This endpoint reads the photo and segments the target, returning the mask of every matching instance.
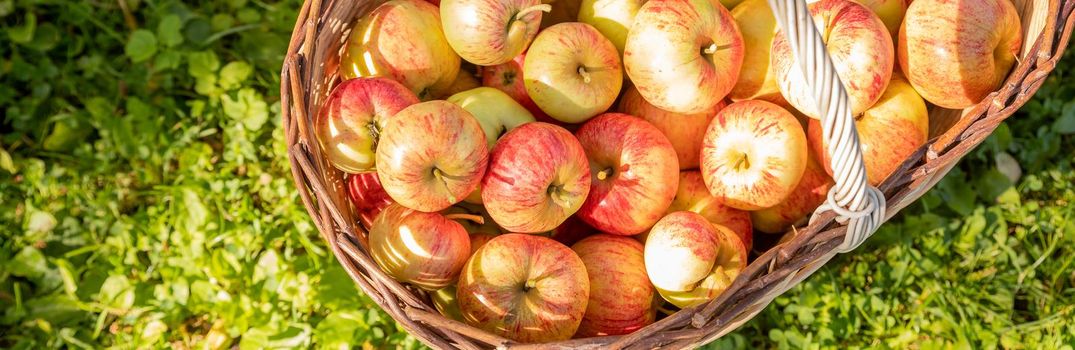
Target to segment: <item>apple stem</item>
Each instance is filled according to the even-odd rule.
[[[441,182],[445,187],[447,193],[448,191],[448,197],[449,201],[453,203],[458,202],[456,198],[449,192],[451,191],[447,189],[448,185],[445,178],[449,176],[445,174],[438,168],[434,168],[433,173],[434,177]]]
[[[452,214],[447,214],[443,217],[450,220],[468,220],[476,223],[480,225],[485,223],[484,218],[478,215],[461,213],[456,213]]]
[[[581,77],[582,76],[584,83],[588,83],[587,84],[591,82],[591,78],[585,67],[581,66],[578,68],[578,72]]]
[[[734,167],[736,169],[749,168],[750,164],[747,156],[744,152],[744,154],[740,154],[739,158],[736,163]]]
[[[706,54],[709,55],[715,54],[716,52],[726,48],[730,47],[729,45],[725,45],[721,46],[716,43],[712,43],[702,51]]]
[[[549,4],[540,4],[525,8],[521,10],[516,14],[515,19],[521,21],[525,15],[535,11],[550,12],[553,7]]]
[[[612,172],[613,171],[611,168],[607,168],[603,170],[602,170],[597,173],[597,176],[598,180],[604,180],[608,178]]]

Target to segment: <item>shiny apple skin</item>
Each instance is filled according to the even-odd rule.
[[[502,64],[484,67],[481,69],[482,85],[495,88],[504,92],[510,96],[529,111],[535,118],[538,121],[555,124],[561,126],[565,126],[566,124],[550,117],[535,104],[526,90],[524,80],[523,69],[526,53],[518,55],[512,60]]]
[[[652,104],[662,109],[678,113],[691,114],[703,112],[715,105],[727,95],[735,84],[743,62],[744,52],[743,40],[730,13],[717,0],[650,0],[640,9],[630,30],[626,41],[623,61],[628,75],[642,96]]]
[[[618,108],[620,112],[642,118],[657,127],[670,141],[676,153],[680,170],[699,168],[699,157],[705,130],[711,120],[726,104],[722,101],[705,111],[695,114],[681,114],[663,110],[649,103],[638,92],[633,86],[628,88],[621,98]]]
[[[562,23],[543,30],[535,39],[528,51],[524,65],[524,83],[529,96],[550,117],[566,123],[581,123],[611,107],[620,93],[623,81],[622,68],[618,52],[613,44],[592,26],[582,23]]]
[[[563,245],[548,238],[523,234],[505,234],[490,240],[468,260],[457,284],[457,300],[465,322],[470,325],[519,342],[528,343],[538,343],[569,339],[576,332],[586,310],[590,292],[590,288],[585,265],[575,252]]]
[[[733,208],[726,205],[722,199],[711,195],[703,180],[700,172],[696,170],[680,172],[679,185],[675,197],[665,213],[681,211],[688,211],[700,214],[708,221],[716,225],[721,225],[730,229],[741,239],[748,251],[752,248],[753,236],[753,226],[750,212]]]
[[[374,223],[369,233],[370,251],[376,263],[392,278],[404,283],[409,283],[426,290],[433,291],[443,288],[455,283],[469,255],[470,250],[470,238],[462,225],[437,213],[427,213],[406,208],[397,204],[393,204],[383,210]]]
[[[383,129],[377,149],[378,175],[385,190],[396,202],[412,209],[429,212],[440,211],[460,201],[477,188],[486,170],[489,155],[484,134],[478,121],[465,110],[449,102],[437,100],[415,104],[398,113]]]
[[[438,6],[419,0],[392,0],[380,5],[369,14],[361,18],[353,29],[344,50],[339,73],[346,79],[371,76],[384,76],[400,82],[424,101],[440,95],[453,84],[460,69],[460,58],[452,49],[443,34]]]
[[[645,244],[644,256],[647,273],[659,294],[667,301],[681,308],[697,305],[717,297],[723,292],[747,265],[747,250],[734,232],[720,225],[713,225],[697,213],[681,211],[668,214],[653,227]]]
[[[578,21],[592,25],[614,44],[621,56],[624,50],[627,35],[634,21],[634,18],[638,11],[647,0],[582,0],[578,15]]]
[[[911,3],[906,13],[900,31],[898,45],[899,62],[902,70],[912,85],[925,100],[944,108],[959,109],[971,106],[981,101],[990,93],[998,89],[1014,65],[1022,47],[1022,36],[1020,19],[1017,11],[1011,1],[999,0],[918,0]]]
[[[895,54],[891,36],[880,19],[866,7],[851,0],[822,0],[808,5],[816,26],[828,34],[825,38],[826,47],[838,74],[849,96],[852,115],[859,115],[876,102],[885,90],[893,71]],[[778,33],[773,41],[770,56],[772,66],[783,97],[795,108],[811,118],[821,119],[813,94],[783,33]]]
[[[375,170],[375,151],[379,133],[390,118],[405,108],[419,102],[418,98],[404,86],[389,79],[376,77],[355,79],[342,82],[333,89],[315,121],[314,129],[318,137],[318,141],[330,164],[347,173],[371,172]]]
[[[802,178],[787,199],[775,206],[751,212],[751,218],[755,229],[761,232],[771,234],[781,234],[787,232],[792,226],[803,222],[826,200],[828,192],[833,185],[833,180],[812,156]]]
[[[488,149],[492,150],[499,139],[503,134],[523,124],[536,121],[534,117],[522,106],[505,93],[497,89],[488,87],[479,87],[452,95],[447,101],[456,104],[471,113],[480,123],[486,139]]]
[[[440,13],[445,37],[450,45],[461,58],[477,65],[485,66],[505,63],[524,51],[538,32],[542,17],[542,10],[530,11],[519,17],[520,11],[542,4],[539,0],[441,0]]]
[[[589,278],[590,293],[586,311],[575,337],[579,338],[598,336],[627,334],[654,322],[656,314],[653,302],[655,291],[647,275],[644,260],[644,245],[629,237],[606,234],[598,234],[584,239],[571,246],[586,267]]]
[[[776,205],[785,199],[792,191],[804,172],[807,161],[807,143],[805,134],[798,120],[786,110],[774,104],[758,100],[749,100],[734,103],[723,109],[711,122],[706,132],[701,155],[701,170],[704,181],[712,195],[723,199],[728,206],[744,210],[756,210]]]
[[[590,190],[590,171],[585,153],[579,141],[565,129],[551,124],[535,122],[521,125],[503,136],[491,152],[488,171],[482,182],[482,200],[491,217],[502,227],[510,232],[531,233],[547,232],[557,227],[582,206]]]
[[[394,203],[394,202],[381,185],[376,172],[368,172],[370,173],[352,174],[348,175],[346,179],[347,184],[346,188],[348,196],[358,215],[360,223],[368,230],[381,211],[386,207]]]
[[[746,0],[730,10],[730,14],[736,22],[744,41],[744,57],[742,67],[735,85],[729,94],[729,98],[735,101],[751,99],[760,99],[771,100],[780,95],[780,90],[770,63],[770,55],[772,42],[777,32],[778,26],[766,0]]]

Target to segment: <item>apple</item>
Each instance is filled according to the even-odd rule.
[[[623,76],[618,53],[614,45],[592,26],[582,23],[562,23],[543,30],[532,43],[524,63],[524,83],[528,94],[539,107],[552,118],[567,123],[579,123],[607,110],[618,97],[623,81]]]
[[[783,201],[792,191],[804,172],[807,161],[807,139],[800,124],[788,111],[774,104],[758,100],[748,100],[731,104],[719,112],[707,128],[701,153],[701,170],[703,179],[711,194],[725,200],[726,205],[743,210],[756,210],[773,206]]]
[[[499,138],[505,133],[520,125],[535,121],[534,117],[522,106],[502,91],[488,87],[479,87],[452,95],[447,101],[456,104],[469,112],[479,122],[485,135],[488,150],[492,150]]]
[[[437,100],[415,104],[401,111],[393,117],[382,131],[376,154],[378,164],[377,173],[383,186],[392,199],[406,207],[427,212],[440,211],[460,201],[476,189],[486,169],[489,152],[480,123],[464,109],[449,102]]]
[[[579,141],[567,130],[551,124],[536,122],[522,125],[510,131],[500,139],[490,155],[488,170],[482,181],[482,200],[487,210],[496,223],[510,232],[531,233],[546,232],[558,226],[582,206],[590,190],[590,171],[585,153]]]
[[[578,212],[578,217],[591,226],[603,232],[621,235],[633,235],[645,231],[660,219],[674,197],[678,183],[678,164],[673,146],[659,129],[639,118],[621,113],[605,113],[590,120],[577,131],[576,135],[589,160],[591,185],[589,195]]]
[[[638,12],[626,40],[623,58],[627,74],[645,99],[659,108],[673,112],[687,114],[702,113],[717,104],[731,91],[739,74],[744,56],[743,40],[730,13],[715,0],[650,0]]]
[[[726,9],[731,10],[732,10],[742,3],[746,1],[742,0],[720,0],[720,2]]]
[[[367,230],[371,227],[373,222],[384,208],[394,203],[382,186],[375,171],[370,173],[351,174],[346,177],[346,189],[352,204],[355,208],[360,222]]]
[[[626,91],[621,98],[618,108],[620,112],[641,118],[651,123],[663,133],[671,143],[676,153],[680,169],[692,169],[699,167],[699,155],[705,130],[711,120],[726,104],[722,101],[705,111],[695,114],[682,114],[666,111],[651,104],[642,97],[632,85]]]
[[[408,283],[429,291],[440,289],[455,283],[470,253],[470,238],[461,224],[451,220],[456,218],[480,220],[480,217],[463,214],[453,214],[445,215],[418,211],[394,204],[385,208],[374,222],[369,233],[370,253],[377,264],[392,278],[403,283]]]
[[[450,319],[458,321],[462,321],[463,320],[461,311],[456,300],[456,293],[457,291],[455,286],[449,286],[429,293],[429,296],[434,306],[441,314]]]
[[[911,3],[905,15],[898,42],[899,60],[901,68],[911,84],[924,99],[936,105],[951,109],[962,109],[976,104],[998,88],[1007,77],[1019,54],[1022,43],[1020,18],[1013,4],[1005,0],[919,0]]]
[[[586,238],[599,232],[584,222],[576,216],[571,216],[553,230],[549,237],[568,246],[572,245],[585,238]]]
[[[582,0],[577,19],[580,22],[592,25],[614,44],[622,56],[627,35],[633,23],[635,16],[646,0]]]
[[[767,0],[747,0],[730,10],[730,14],[735,20],[743,38],[744,52],[743,63],[736,82],[729,94],[730,98],[735,101],[759,98],[769,100],[780,95],[780,91],[773,71],[770,64],[770,52],[773,39],[777,32],[777,25]]]
[[[542,0],[542,3],[551,5],[551,10],[542,17],[541,29],[543,30],[556,24],[568,22],[574,22],[577,20],[581,5],[581,0]]]
[[[536,343],[569,339],[576,331],[586,311],[590,288],[585,265],[578,255],[569,248],[548,238],[523,234],[505,234],[490,240],[467,261],[457,285],[457,300],[465,322],[476,327],[519,342]]]
[[[819,206],[826,201],[829,189],[835,184],[832,179],[815,159],[814,157],[810,157],[806,170],[790,196],[782,202],[775,206],[751,212],[751,218],[755,228],[761,232],[772,234],[784,233],[792,226],[805,220]]]
[[[552,7],[537,0],[441,0],[440,11],[444,35],[448,42],[461,58],[475,64],[484,66],[505,63],[524,51],[538,32],[542,17],[542,11],[550,11]]]
[[[854,0],[867,7],[879,17],[885,25],[895,42],[898,37],[899,30],[902,23],[904,15],[912,0]]]
[[[322,107],[314,126],[318,141],[330,164],[347,173],[361,173],[375,170],[375,151],[380,131],[389,119],[403,109],[419,102],[418,97],[402,85],[387,78],[360,78],[342,82],[334,88]]]
[[[747,252],[745,247],[735,234],[725,227],[713,224],[697,213],[682,211],[668,214],[653,226],[645,243],[644,258],[647,274],[659,294],[667,301],[681,308],[693,306],[715,298],[724,291],[747,265]]]
[[[462,202],[445,209],[442,213],[447,214],[465,214],[477,216],[482,218],[482,220],[462,221],[460,222],[471,236],[472,240],[472,247],[480,242],[481,238],[476,238],[480,241],[475,241],[475,234],[481,234],[498,235],[504,232],[492,219],[482,205],[479,205]]]
[[[586,310],[575,336],[579,338],[586,337],[627,334],[654,322],[656,313],[653,301],[655,292],[648,278],[644,260],[644,245],[628,237],[605,234],[600,234],[586,238],[571,247],[584,264],[589,278],[590,292]]]
[[[466,71],[461,70],[452,84],[447,88],[446,88],[442,94],[437,96],[437,99],[445,99],[448,97],[458,93],[476,88],[481,86],[481,84],[475,76]]]
[[[926,104],[913,88],[901,76],[895,75],[885,93],[877,103],[860,116],[855,119],[855,123],[868,180],[871,185],[877,186],[902,165],[904,161],[926,143],[928,137],[929,119]],[[808,141],[816,159],[820,160],[822,167],[831,176],[831,158],[822,139],[822,129],[819,122],[812,120],[807,129]]]
[[[523,70],[526,54],[524,53],[505,63],[492,66],[482,67],[481,73],[482,79],[482,85],[495,88],[504,92],[513,98],[517,102],[531,112],[537,121],[556,124],[562,126],[568,125],[550,117],[535,104],[526,90],[523,74]]]
[[[441,28],[441,20],[437,6],[421,0],[393,0],[382,4],[366,16],[361,17],[353,29],[346,45],[340,67],[340,74],[348,79],[357,77],[382,76],[391,78],[403,84],[423,100],[441,95],[454,82],[459,71],[460,59],[447,42]]]
[[[822,31],[828,53],[848,95],[852,114],[859,115],[878,100],[884,91],[891,77],[895,57],[891,36],[880,19],[867,8],[851,0],[822,0],[809,5],[810,12],[818,29]],[[812,91],[807,84],[799,64],[783,34],[777,34],[773,40],[770,56],[772,66],[783,97],[793,106],[804,114],[815,119],[821,119]]]
[[[740,239],[748,251],[752,248],[753,238],[753,226],[749,212],[727,206],[722,199],[711,195],[708,190],[699,171],[684,171],[679,173],[679,185],[674,198],[666,212],[688,211],[697,213],[713,224],[723,226],[733,231]]]

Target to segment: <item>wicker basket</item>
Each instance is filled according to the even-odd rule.
[[[1021,14],[1024,39],[1022,56],[1000,89],[973,106],[959,111],[933,107],[930,111],[930,140],[875,190],[866,184],[857,137],[846,103],[847,99],[802,0],[768,0],[796,54],[819,103],[830,154],[834,155],[835,185],[828,204],[812,216],[810,225],[797,231],[793,238],[759,255],[718,299],[685,309],[628,335],[579,339],[547,344],[521,344],[441,316],[433,307],[425,293],[392,280],[371,259],[365,247],[365,234],[344,194],[343,174],[327,164],[311,132],[313,119],[334,84],[342,46],[353,23],[383,0],[307,0],[300,11],[281,73],[281,95],[284,126],[293,176],[304,204],[335,256],[359,287],[415,337],[434,348],[639,348],[687,348],[710,342],[748,321],[779,295],[810,275],[838,253],[853,250],[881,224],[934,186],[965,154],[982,142],[1004,120],[1030,99],[1057,63],[1067,45],[1075,18],[1071,16],[1075,0],[1012,0]]]

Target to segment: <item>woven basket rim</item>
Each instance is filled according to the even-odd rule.
[[[759,255],[718,298],[698,306],[687,308],[628,335],[578,339],[544,344],[521,344],[441,316],[422,292],[392,280],[373,262],[359,237],[365,231],[350,218],[349,204],[343,197],[340,174],[326,163],[311,135],[312,116],[316,115],[324,96],[337,81],[334,68],[339,59],[341,46],[356,15],[370,11],[376,1],[346,0],[306,0],[299,13],[281,71],[281,110],[292,174],[304,206],[338,261],[364,292],[414,336],[433,348],[481,349],[494,347],[533,348],[686,348],[706,343],[734,329],[765,307],[769,302],[831,259],[844,240],[846,227],[836,222],[833,213],[818,214],[810,225],[798,230],[794,238]],[[1040,0],[1048,2],[1048,15],[1043,31],[1032,41],[1028,41],[1029,51],[1017,64],[1001,87],[974,106],[964,109],[959,120],[944,133],[929,140],[878,187],[888,200],[887,220],[931,188],[965,155],[984,140],[997,126],[1031,98],[1057,64],[1068,44],[1075,22],[1072,12],[1075,0]]]

